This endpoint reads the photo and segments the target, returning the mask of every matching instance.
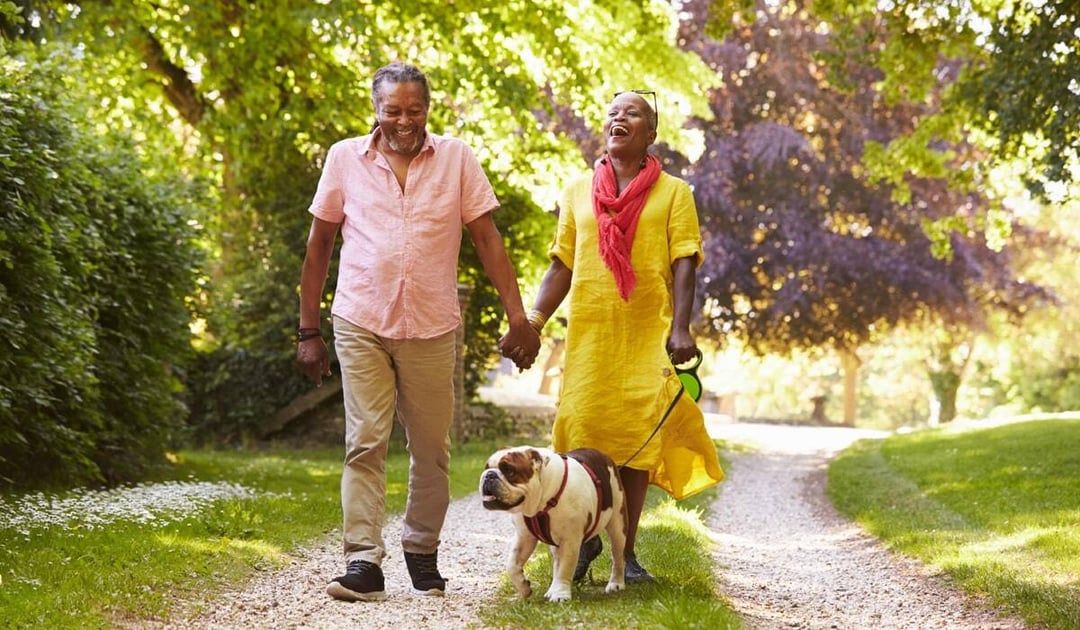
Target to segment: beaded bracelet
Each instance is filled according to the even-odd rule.
[[[539,334],[542,330],[548,318],[539,309],[532,309],[527,315],[527,319],[536,332]]]

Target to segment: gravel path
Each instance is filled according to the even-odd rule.
[[[918,563],[888,553],[876,541],[838,515],[825,497],[825,465],[829,458],[854,440],[874,433],[847,429],[713,423],[709,427],[714,436],[756,445],[754,454],[731,455],[732,467],[707,523],[714,533],[718,583],[751,630],[794,629],[876,630],[881,629],[1015,630],[1025,628],[1022,622],[997,616],[959,593]],[[477,495],[452,503],[440,547],[440,568],[449,581],[445,598],[414,597],[408,593],[408,577],[397,547],[401,524],[397,517],[387,524],[385,539],[393,554],[384,563],[389,599],[380,603],[349,603],[334,601],[324,594],[325,583],[343,566],[336,534],[314,548],[299,551],[287,567],[260,575],[241,591],[227,593],[208,605],[210,610],[168,628],[456,628],[481,627],[475,610],[495,596],[503,574],[506,546],[513,529],[505,514],[484,511]]]
[[[384,539],[390,554],[383,563],[388,599],[383,602],[342,602],[325,595],[326,583],[344,570],[339,534],[334,534],[316,548],[301,551],[287,566],[258,577],[242,591],[230,592],[211,604],[213,610],[173,628],[233,629],[380,629],[463,628],[480,626],[475,609],[494,597],[503,575],[508,536],[512,535],[513,527],[505,514],[484,509],[478,494],[451,503],[443,532],[439,555],[440,571],[447,580],[446,597],[414,596],[400,549],[401,518],[392,518],[384,530]]]
[[[887,552],[878,541],[838,514],[826,497],[826,461],[858,438],[880,436],[874,432],[849,429],[732,424],[710,427],[714,436],[754,445],[760,449],[751,454],[730,455],[729,482],[725,482],[707,522],[715,537],[714,555],[721,588],[742,615],[748,628],[764,630],[782,629],[921,630],[936,628],[952,630],[1025,629],[1023,622],[1001,617],[946,584],[944,579],[916,561]]]

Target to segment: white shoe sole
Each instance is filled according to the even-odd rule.
[[[444,597],[445,595],[444,590],[440,589],[421,590],[414,587],[411,592],[416,596],[423,597]]]
[[[356,601],[366,601],[370,602],[383,601],[387,599],[386,591],[376,591],[364,593],[353,591],[335,581],[328,584],[326,588],[326,593],[332,597],[339,600],[355,602]]]

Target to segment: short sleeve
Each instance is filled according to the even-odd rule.
[[[461,198],[462,222],[466,224],[499,207],[499,203],[489,180],[474,153],[467,145],[461,142],[461,175],[462,179]]]
[[[328,151],[326,161],[312,202],[308,211],[317,218],[333,223],[341,223],[345,220],[344,203],[343,172],[344,166],[341,143],[335,143]]]
[[[704,261],[704,255],[698,217],[694,198],[689,186],[685,181],[678,180],[668,224],[670,248],[670,259],[669,263],[673,264],[675,260],[693,255],[696,259],[695,266],[701,266]]]

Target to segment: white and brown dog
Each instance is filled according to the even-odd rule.
[[[571,599],[571,585],[582,542],[606,530],[613,556],[612,569],[606,588],[608,593],[624,590],[624,555],[627,521],[624,493],[618,471],[610,457],[596,449],[578,449],[562,455],[544,447],[520,446],[498,450],[488,459],[480,480],[479,489],[485,509],[511,512],[516,528],[516,535],[510,547],[507,565],[509,577],[521,597],[531,596],[532,588],[522,569],[540,541],[551,547],[553,560],[552,582],[545,596],[549,601],[567,601]]]

